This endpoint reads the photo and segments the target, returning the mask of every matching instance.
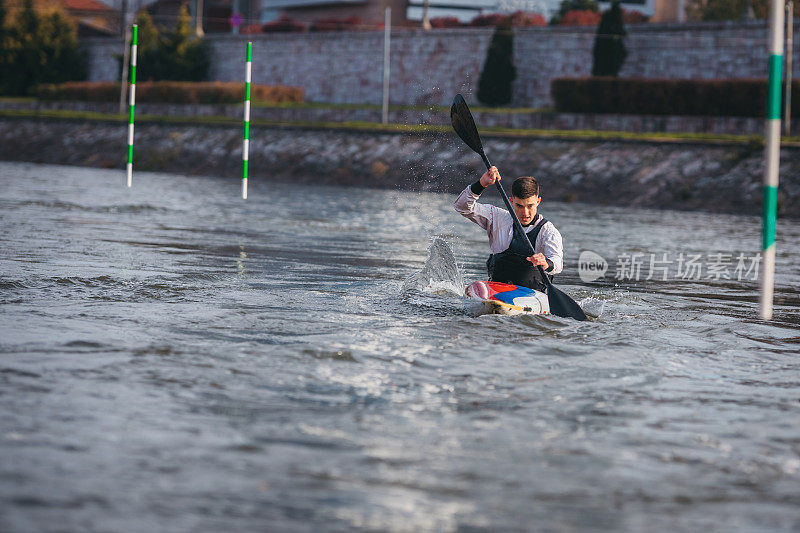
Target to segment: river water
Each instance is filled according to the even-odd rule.
[[[798,531],[800,520],[800,231],[796,221],[780,222],[775,318],[768,323],[757,318],[757,280],[737,267],[737,256],[751,261],[760,248],[760,222],[757,218],[542,202],[540,209],[564,235],[567,269],[555,282],[595,317],[584,323],[553,317],[474,316],[460,296],[466,283],[485,277],[482,267],[488,248],[482,230],[452,211],[452,195],[252,182],[246,202],[239,198],[239,180],[137,173],[129,190],[120,171],[1,163],[0,178],[0,531],[574,531]],[[588,249],[606,258],[610,270],[599,280],[582,282],[577,273],[578,255]],[[636,254],[674,264],[655,275],[646,263],[638,281],[624,264]],[[702,276],[680,276],[676,258],[703,255]],[[724,276],[707,275],[726,253],[732,257]],[[454,176],[466,186],[474,177]]]

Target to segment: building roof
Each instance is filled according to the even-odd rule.
[[[104,12],[110,12],[115,11],[105,4],[96,0],[61,0],[62,4],[67,11],[82,12],[95,12],[99,13]]]
[[[363,4],[367,3],[367,0],[261,0],[261,8],[277,9],[278,8],[288,9],[293,8],[320,7],[324,7],[328,5],[343,4]]]

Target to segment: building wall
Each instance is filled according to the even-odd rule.
[[[656,23],[682,22],[681,19],[685,19],[685,14],[680,11],[684,9],[685,2],[681,0],[661,0],[656,2],[654,12],[648,21]]]
[[[383,31],[311,34],[271,34],[244,36],[208,35],[212,55],[211,80],[242,80],[245,43],[248,38],[253,41],[253,83],[290,85],[303,87],[308,101],[380,104],[382,95]],[[708,79],[738,77],[765,78],[767,69],[767,28],[765,22],[737,23],[629,26],[626,42],[629,54],[620,76],[627,77]],[[475,91],[493,30],[473,28],[435,31],[405,30],[394,32],[391,39],[391,102],[399,104],[448,104],[456,92],[463,92],[468,99]],[[554,77],[589,76],[591,69],[594,28],[545,27],[516,30],[514,44],[515,62],[518,74],[513,90],[515,106],[543,107],[551,105],[550,82]],[[86,43],[90,58],[90,80],[113,80],[117,70],[114,54],[121,54],[121,44],[97,38]],[[794,60],[793,77],[800,77],[800,61]],[[799,38],[794,45],[794,58],[800,51]]]

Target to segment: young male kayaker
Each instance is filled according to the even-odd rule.
[[[535,178],[528,176],[518,178],[512,183],[510,201],[536,253],[531,255],[523,237],[513,230],[513,218],[507,210],[477,202],[481,193],[501,178],[497,167],[491,167],[479,180],[466,188],[455,201],[455,210],[487,231],[492,254],[487,261],[489,280],[523,286],[542,291],[547,287],[536,265],[542,266],[549,277],[562,271],[563,265],[563,251],[561,234],[554,225],[536,212],[541,200],[539,193],[539,185]]]

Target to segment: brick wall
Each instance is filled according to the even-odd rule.
[[[272,34],[245,36],[209,35],[212,56],[211,79],[226,81],[243,79],[245,41],[253,40],[253,82],[258,83],[302,86],[305,90],[307,100],[337,103],[380,103],[382,86],[383,32],[313,34]],[[767,29],[765,21],[750,22],[629,26],[627,42],[629,54],[621,76],[684,78],[767,77]],[[471,102],[493,30],[472,28],[434,31],[402,30],[392,34],[391,85],[391,103],[414,104],[447,104],[455,93],[462,92]],[[547,27],[516,30],[514,48],[518,76],[514,86],[514,106],[550,106],[550,80],[556,77],[589,75],[591,68],[591,55],[595,28]],[[121,53],[121,44],[103,39],[86,41],[90,62],[90,80],[110,80],[117,74],[115,55]],[[799,38],[795,43],[793,77],[800,77]]]

